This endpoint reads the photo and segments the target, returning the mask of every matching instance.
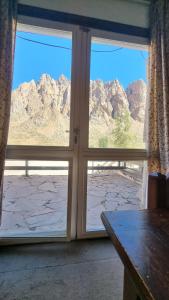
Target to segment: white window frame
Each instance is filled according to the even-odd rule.
[[[84,83],[85,90],[84,91],[83,96],[80,100],[80,106],[81,110],[80,115],[82,116],[80,126],[80,133],[81,138],[79,155],[78,178],[78,211],[77,236],[79,239],[90,238],[103,237],[107,235],[104,230],[86,231],[87,203],[87,161],[93,160],[116,161],[143,161],[147,160],[147,151],[144,149],[112,149],[90,148],[88,147],[89,131],[89,98],[90,76],[90,61],[91,43],[91,39],[93,36],[97,39],[98,38],[103,38],[108,40],[117,45],[135,48],[142,50],[148,49],[148,45],[149,41],[147,38],[142,38],[134,36],[123,35],[115,33],[92,29],[84,33],[84,42],[83,55],[86,56],[84,67],[84,72],[85,76]]]
[[[65,24],[52,21],[22,16],[20,15],[18,19],[19,24],[17,28],[25,30],[30,26],[32,31],[38,27],[42,27],[45,34],[52,34],[54,30],[58,30],[73,31],[72,42],[73,47],[72,52],[71,102],[70,140],[70,147],[28,146],[8,146],[7,149],[6,159],[51,160],[68,160],[70,164],[68,198],[67,238],[43,237],[35,237],[13,238],[1,239],[0,243],[24,243],[41,242],[69,241],[77,238],[81,239],[86,238],[101,237],[106,235],[105,231],[100,231],[86,232],[86,201],[87,179],[87,160],[105,160],[109,161],[126,160],[147,160],[147,154],[146,150],[140,149],[108,149],[88,148],[88,130],[89,120],[88,116],[89,104],[90,61],[90,56],[91,36],[112,40],[117,44],[127,44],[132,43],[141,50],[147,48],[149,43],[148,38],[144,38],[119,34],[115,33],[87,28],[82,28],[76,25]],[[80,131],[79,139],[77,144],[74,143],[74,132],[73,128],[78,128]]]

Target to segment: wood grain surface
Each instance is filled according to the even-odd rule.
[[[169,209],[156,209],[152,210],[130,211],[103,212],[101,216],[104,225],[116,249],[119,254],[124,265],[130,273],[131,276],[141,295],[143,295],[144,299],[163,300],[169,300]]]

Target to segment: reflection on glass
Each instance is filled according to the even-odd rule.
[[[92,40],[91,53],[90,88],[89,111],[89,147],[98,148],[145,148],[144,133],[145,109],[147,88],[146,77],[147,51],[138,49],[134,49],[116,45],[111,41],[93,38]]]
[[[147,207],[146,206],[146,198],[144,194],[145,189],[146,175],[146,163],[142,161],[98,161],[88,161],[87,193],[87,206],[86,229],[87,231],[96,230],[103,230],[104,228],[101,220],[100,215],[103,211],[116,210],[133,210]]]
[[[2,223],[0,229],[0,236],[6,237],[11,236],[33,236],[37,235],[48,236],[52,235],[55,236],[59,235],[66,236],[67,218],[67,209],[68,187],[68,175],[69,163],[66,161],[26,161],[8,160],[6,163],[6,167],[4,179],[4,196],[2,210]]]

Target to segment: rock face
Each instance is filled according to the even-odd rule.
[[[55,80],[48,75],[47,74],[43,74],[40,79],[38,83],[33,80],[29,82],[21,84],[12,94],[12,99],[11,110],[12,118],[14,118],[20,122],[25,120],[27,118],[32,118],[41,117],[45,118],[51,114],[52,112],[55,113],[57,112],[69,115],[70,91],[70,82],[67,78],[62,75],[58,80]]]
[[[70,81],[62,74],[57,81],[46,74],[43,74],[38,82],[31,80],[30,82],[21,84],[12,94],[12,109],[11,107],[12,118],[21,122],[31,117],[32,118],[43,116],[45,118],[52,113],[62,113],[65,117],[70,115]],[[123,110],[129,110],[131,115],[134,120],[143,121],[146,98],[146,84],[142,79],[131,83],[125,91],[120,83],[116,80],[104,83],[103,81],[99,80],[90,81],[90,118],[96,117],[97,118],[115,118],[120,115]]]
[[[144,118],[145,108],[146,100],[147,88],[145,83],[143,80],[139,80],[130,84],[126,90],[126,93],[129,105],[130,112],[133,119],[138,121],[143,122]]]
[[[52,78],[47,74],[43,74],[38,82],[33,81],[35,80],[21,84],[17,89],[12,92],[11,115],[11,123],[15,129],[15,134],[18,129],[19,128],[23,127],[25,131],[28,129],[33,132],[39,128],[38,134],[52,135],[53,131],[53,139],[60,129],[61,131],[63,126],[65,132],[69,130],[70,102],[70,96],[71,92],[70,81],[63,74],[56,80]],[[107,126],[120,115],[127,111],[133,120],[143,123],[146,98],[146,85],[143,80],[139,80],[132,83],[127,87],[126,92],[118,80],[104,82],[101,80],[94,80],[90,82],[90,94],[89,117],[93,125],[99,123]],[[10,130],[10,137],[12,137],[12,133]]]

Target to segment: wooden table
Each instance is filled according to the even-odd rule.
[[[101,216],[104,225],[124,265],[125,270],[124,273],[124,287],[123,300],[145,300],[149,299],[162,300],[169,300],[169,209],[157,209],[155,210],[131,211],[103,212]]]

